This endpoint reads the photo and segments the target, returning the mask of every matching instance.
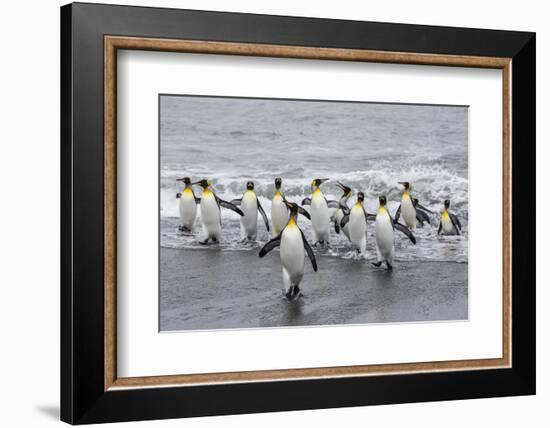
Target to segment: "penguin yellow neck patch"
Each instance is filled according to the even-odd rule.
[[[320,188],[316,188],[313,193],[313,195],[318,195],[323,193],[321,191]]]
[[[289,227],[294,228],[292,227],[297,227],[297,225],[294,217],[291,217],[288,222],[287,227]]]
[[[280,191],[277,190],[275,193],[275,197],[282,197],[282,193],[281,195]]]
[[[446,210],[444,210],[442,214],[443,219],[444,218],[448,218],[449,216],[448,211]]]
[[[183,192],[183,193],[188,194],[193,194],[193,192],[191,188],[190,187],[186,187]]]
[[[206,190],[205,188],[202,194],[204,196],[208,196],[212,194],[212,191],[211,190],[207,188]]]
[[[378,210],[378,213],[381,214],[385,214],[387,211],[385,207],[386,206],[380,206]]]
[[[410,199],[410,195],[408,191],[404,191],[402,196],[404,200],[405,199]]]

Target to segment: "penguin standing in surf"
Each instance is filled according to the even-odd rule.
[[[272,202],[271,210],[272,230],[273,237],[278,236],[282,231],[288,222],[289,215],[284,196],[281,189],[282,183],[282,178],[275,178],[275,193]]]
[[[244,214],[240,209],[233,204],[219,198],[210,188],[211,184],[208,180],[203,179],[191,184],[201,186],[203,190],[200,200],[201,216],[204,233],[204,240],[199,242],[202,244],[208,244],[209,240],[211,240],[215,243],[219,242],[221,237],[221,207],[229,209],[243,216]]]
[[[330,221],[329,208],[339,208],[339,203],[336,201],[326,199],[319,186],[324,182],[328,181],[330,179],[313,179],[311,185],[312,195],[302,201],[302,205],[310,205],[311,207],[310,211],[312,226],[314,245],[320,244],[327,245],[329,244],[329,225]]]
[[[266,214],[258,199],[254,189],[254,184],[252,181],[248,181],[246,185],[247,189],[241,198],[232,200],[231,203],[236,206],[240,205],[241,211],[245,214],[240,217],[241,235],[241,240],[255,240],[257,235],[257,216],[259,211],[261,214],[268,232],[270,231],[268,219]]]
[[[394,246],[394,230],[396,229],[405,234],[410,239],[413,244],[416,244],[416,239],[410,230],[405,226],[399,223],[392,218],[386,207],[386,196],[379,196],[379,208],[376,217],[375,226],[377,262],[373,263],[374,266],[379,267],[384,261],[386,264],[389,271],[393,268]]]
[[[410,229],[415,229],[418,224],[423,225],[423,222],[426,221],[426,216],[429,224],[429,218],[424,211],[434,214],[432,212],[418,203],[418,199],[412,199],[410,192],[412,188],[409,182],[399,182],[399,184],[403,185],[404,189],[402,194],[401,203],[395,215],[395,221],[399,220],[400,216],[402,216],[405,223]]]
[[[177,178],[176,181],[180,181],[184,183],[185,187],[182,192],[177,193],[176,198],[179,199],[179,208],[180,220],[179,231],[186,233],[192,233],[197,211],[197,206],[200,202],[200,198],[196,197],[193,191],[191,181],[189,177]]]
[[[312,265],[314,271],[317,272],[317,265],[314,253],[301,230],[297,225],[298,205],[294,203],[285,202],[290,212],[289,219],[286,226],[280,234],[268,242],[260,251],[259,257],[262,258],[275,248],[280,246],[280,256],[282,264],[283,278],[284,287],[283,292],[284,296],[289,300],[293,300],[301,295],[299,285],[304,275],[305,259],[305,253],[307,253]]]
[[[289,210],[287,206],[287,201],[281,189],[282,185],[282,178],[275,178],[275,193],[272,202],[271,210],[272,232],[273,238],[279,235],[288,223],[289,215]],[[307,219],[311,220],[309,213],[302,207],[298,207],[298,213],[304,215]]]
[[[367,219],[375,219],[375,216],[367,213],[364,207],[364,193],[360,191],[357,195],[357,201],[351,209],[349,215],[345,215],[341,222],[342,229],[343,228],[348,225],[349,229],[350,240],[354,248],[360,256],[364,257],[366,252],[367,236]]]
[[[450,200],[444,200],[444,210],[442,211],[440,224],[438,230],[438,234],[451,235],[460,235],[462,227],[460,222],[457,216],[449,212]]]
[[[347,238],[347,239],[351,241],[349,230],[349,225],[347,224],[343,227],[341,227],[341,223],[343,218],[350,213],[347,203],[352,194],[352,189],[337,181],[337,186],[340,187],[343,193],[339,201],[339,207],[333,215],[334,228],[336,233],[339,234],[341,230]]]

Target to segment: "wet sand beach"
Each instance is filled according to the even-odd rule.
[[[468,316],[468,263],[417,261],[396,261],[392,272],[370,265],[371,260],[350,260],[318,255],[319,271],[314,273],[307,257],[305,274],[300,286],[304,295],[296,301],[288,302],[282,298],[282,279],[279,252],[275,250],[263,259],[258,258],[259,250],[239,251],[223,251],[210,248],[202,250],[160,248],[160,331],[237,328],[246,328],[427,321],[466,320]]]

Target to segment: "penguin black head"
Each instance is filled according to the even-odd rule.
[[[292,217],[296,217],[298,213],[299,207],[296,203],[292,202],[285,201],[286,205],[290,212],[290,216]]]
[[[362,203],[364,200],[364,193],[362,192],[358,192],[357,197],[357,201]]]
[[[330,179],[326,178],[322,179],[317,178],[313,180],[311,186],[313,190],[317,189],[322,183],[327,181]]]
[[[379,200],[380,206],[385,206],[387,202],[386,197],[383,195],[379,197]]]
[[[247,190],[254,190],[254,183],[252,181],[248,181],[246,186],[247,188]]]
[[[410,186],[411,187],[409,182],[399,182],[399,184],[403,185],[405,190],[407,191],[410,190]]]
[[[447,210],[450,206],[450,199],[449,201],[448,199],[444,201],[445,210],[446,208]]]
[[[193,183],[191,184],[196,185],[200,185],[203,189],[207,189],[210,185],[211,184],[207,179],[203,179]]]
[[[343,196],[347,196],[347,197],[351,196],[352,190],[351,188],[339,182],[336,182],[337,186],[343,191]]]
[[[275,178],[275,187],[278,191],[281,188],[282,180],[281,178]]]
[[[181,178],[176,179],[176,181],[180,181],[183,182],[186,186],[191,184],[191,179],[188,177],[185,177]]]

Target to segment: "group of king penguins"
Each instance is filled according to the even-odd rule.
[[[352,189],[340,182],[335,182],[343,193],[338,201],[327,199],[321,189],[321,185],[330,179],[314,179],[311,184],[311,196],[302,200],[301,206],[288,200],[282,190],[282,178],[275,178],[275,192],[272,200],[271,213],[271,230],[268,218],[254,190],[254,183],[248,180],[243,197],[229,201],[223,200],[213,192],[211,182],[204,178],[193,183],[189,177],[176,179],[183,183],[186,188],[175,196],[179,199],[180,224],[179,231],[192,234],[197,212],[197,205],[200,205],[204,238],[200,243],[205,245],[210,242],[219,243],[222,234],[220,208],[230,209],[240,216],[241,241],[256,241],[258,213],[262,216],[266,229],[272,232],[272,239],[260,249],[259,258],[263,257],[275,248],[280,247],[284,286],[283,293],[286,299],[293,300],[301,295],[299,285],[304,274],[305,254],[309,257],[314,271],[318,269],[314,251],[298,225],[299,213],[311,221],[314,246],[328,246],[331,222],[336,233],[343,233],[359,256],[365,257],[367,238],[367,225],[369,221],[374,221],[377,261],[372,263],[376,268],[385,263],[388,270],[392,270],[394,254],[394,230],[402,233],[415,245],[416,239],[412,232],[418,225],[430,224],[430,215],[435,213],[420,204],[418,199],[411,197],[412,185],[408,182],[399,182],[403,189],[400,205],[393,218],[387,207],[387,201],[384,195],[379,196],[379,207],[376,214],[368,213],[364,205],[365,196],[363,192],[357,192],[356,201],[350,209],[348,203],[352,195]],[[462,227],[458,217],[449,211],[450,201],[445,200],[437,235],[460,235]],[[202,187],[202,194],[198,198],[193,190],[193,184]],[[309,213],[303,206],[310,206]],[[402,217],[404,224],[398,221]]]

